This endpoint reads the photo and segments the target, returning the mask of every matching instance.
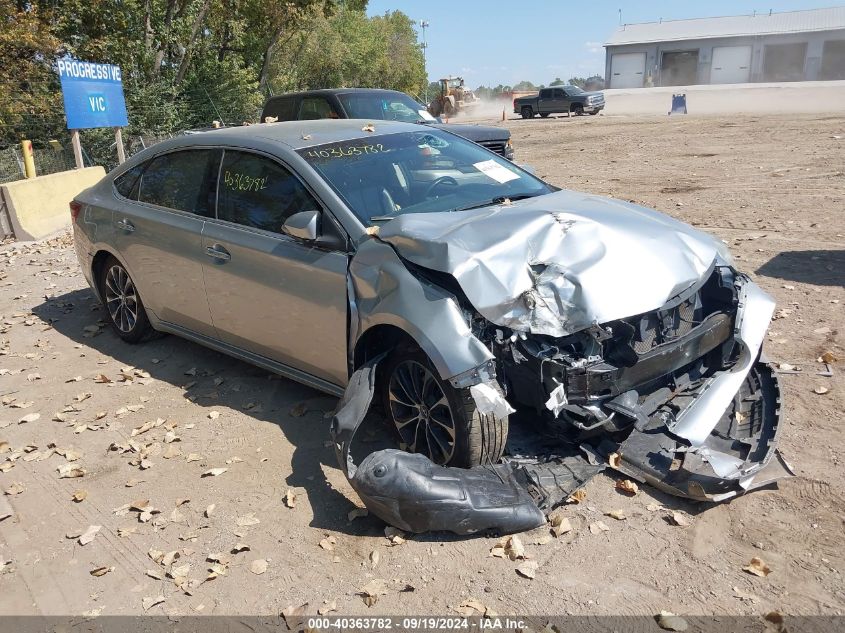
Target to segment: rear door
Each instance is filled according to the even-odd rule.
[[[203,239],[207,295],[217,336],[223,342],[295,368],[339,386],[345,385],[348,377],[347,358],[347,252],[320,248],[312,243],[306,243],[281,233],[283,222],[295,212],[322,209],[312,194],[288,168],[269,156],[252,152],[225,150],[218,187],[217,216],[206,223]],[[333,221],[323,210],[322,226]]]
[[[127,195],[138,200],[125,202],[113,215],[114,244],[136,284],[147,308],[161,320],[210,336],[214,334],[204,286],[202,269],[205,259],[202,249],[202,232],[206,217],[213,212],[217,173],[221,151],[213,149],[193,149],[175,151],[157,156],[146,163],[137,183]]]

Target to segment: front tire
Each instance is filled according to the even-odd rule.
[[[576,104],[572,106],[572,113],[576,115],[577,116],[581,116],[584,114],[584,110],[582,105],[580,104]]]
[[[424,454],[436,464],[467,468],[481,464],[496,463],[503,453],[508,431],[508,420],[480,414],[468,388],[457,389],[441,379],[427,356],[418,349],[399,349],[386,359],[380,382],[382,401],[388,422],[396,435],[403,450]]]
[[[126,342],[133,344],[140,342],[153,331],[148,319],[143,303],[131,277],[123,265],[115,257],[109,257],[101,266],[99,288],[112,328],[119,337]]]

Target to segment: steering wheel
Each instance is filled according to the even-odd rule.
[[[432,196],[434,191],[440,186],[447,184],[450,186],[458,186],[459,184],[455,178],[451,176],[441,176],[433,181],[428,187],[425,192],[424,198],[428,198]]]

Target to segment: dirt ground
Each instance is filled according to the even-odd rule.
[[[68,235],[39,244],[7,245],[0,249],[0,485],[0,541],[0,614],[277,614],[284,608],[308,603],[307,612],[335,607],[333,614],[453,614],[471,599],[498,613],[652,615],[663,609],[685,614],[840,614],[845,613],[844,474],[845,362],[832,363],[833,377],[820,376],[819,356],[826,352],[845,360],[842,337],[845,275],[845,120],[841,116],[670,118],[595,117],[509,120],[519,161],[556,185],[647,204],[716,234],[729,243],[739,265],[777,299],[779,312],[765,343],[770,358],[801,369],[781,376],[786,420],[780,447],[798,476],[779,485],[720,505],[692,504],[643,487],[634,498],[615,492],[613,473],[599,475],[588,484],[584,501],[563,508],[573,530],[553,540],[544,528],[521,536],[527,555],[540,565],[533,581],[515,573],[521,562],[488,556],[497,538],[420,535],[392,545],[376,517],[348,518],[358,501],[338,469],[328,440],[326,416],[336,400],[170,335],[135,347],[123,344],[103,325],[105,317],[82,278]],[[383,580],[384,594],[369,608],[357,592],[373,580]],[[760,578],[741,569],[757,556],[772,569]],[[680,512],[690,525],[679,528],[666,518]],[[79,544],[89,526],[101,526],[89,543]],[[287,490],[295,494],[294,508],[285,507]],[[624,521],[604,515],[622,509]],[[217,476],[201,476],[211,469],[226,469]]]

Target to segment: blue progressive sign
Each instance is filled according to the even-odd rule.
[[[62,90],[68,129],[82,129],[106,127],[125,127],[128,122],[122,84],[122,76],[119,66],[89,62],[66,58],[58,60],[57,64]]]

